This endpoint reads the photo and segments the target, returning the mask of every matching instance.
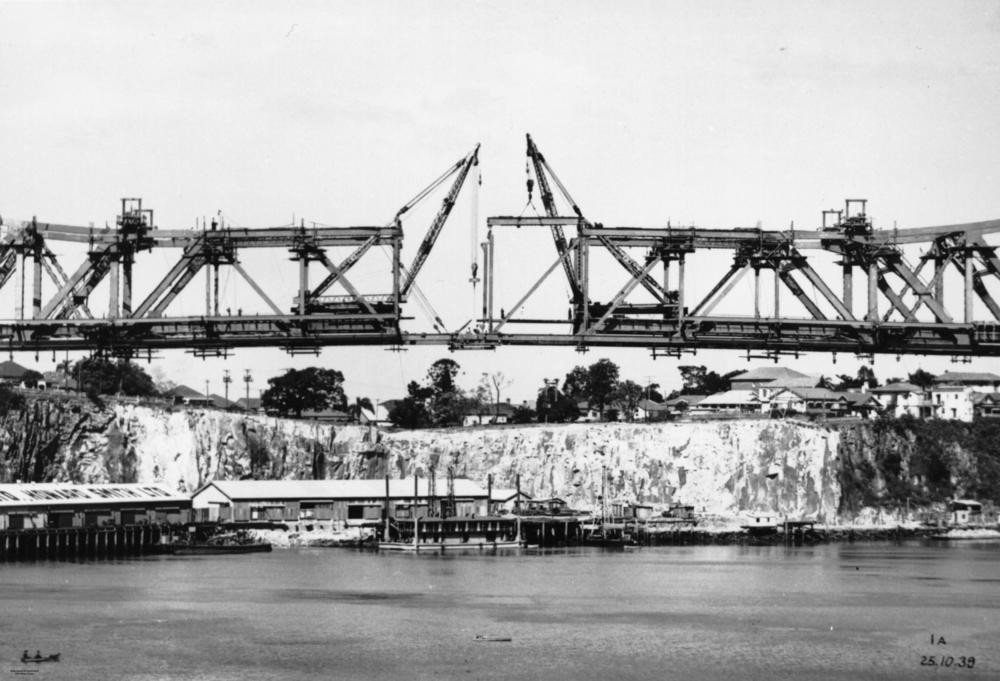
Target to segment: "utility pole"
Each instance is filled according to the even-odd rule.
[[[225,400],[228,406],[229,401],[228,397],[229,393],[229,385],[232,381],[229,368],[224,371],[223,381],[224,385],[224,394]]]
[[[250,385],[252,381],[251,371],[246,368],[243,379],[246,385],[246,407],[247,411],[251,411],[250,394]]]

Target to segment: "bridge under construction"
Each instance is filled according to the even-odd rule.
[[[400,209],[387,225],[334,227],[305,223],[265,228],[234,227],[219,217],[194,229],[161,229],[141,198],[122,199],[115,225],[102,228],[52,224],[36,219],[4,224],[0,246],[0,299],[16,312],[0,323],[0,348],[13,352],[84,350],[115,357],[144,357],[161,349],[182,348],[201,356],[224,356],[237,347],[279,347],[296,354],[339,345],[409,346],[431,344],[457,349],[491,349],[506,345],[603,346],[647,348],[657,357],[705,349],[733,349],[768,357],[809,352],[949,355],[958,358],[1000,355],[1000,260],[986,237],[1000,231],[1000,220],[906,229],[876,230],[861,199],[846,199],[843,208],[822,211],[820,223],[809,229],[608,226],[588,219],[529,135],[527,139],[528,200],[540,199],[542,210],[532,215],[488,216],[481,252],[472,264],[472,282],[482,282],[481,315],[450,331],[433,311],[427,328],[414,328],[414,303],[431,312],[417,281],[464,186],[479,167],[479,147],[460,159]],[[501,301],[495,283],[506,262],[498,237],[509,229],[549,232],[553,248],[547,263],[516,297]],[[271,249],[298,264],[295,289],[282,292],[253,276],[240,257],[251,249]],[[403,263],[404,221],[418,203],[444,192],[443,198],[409,264]],[[228,268],[265,310],[252,314],[220,308],[219,270]],[[153,251],[177,254],[173,266],[152,285],[138,291],[134,275]],[[352,283],[354,268],[380,250],[390,255],[386,263],[369,264],[382,274],[377,290],[366,290]],[[569,300],[545,301],[566,314],[530,317],[523,312],[531,300],[548,294],[555,279]],[[204,314],[171,314],[171,305],[184,291],[201,287],[204,278]],[[692,278],[692,262],[708,251],[730,257],[715,273],[700,265]],[[85,251],[76,267],[66,267],[56,252],[63,241]],[[741,300],[740,315],[716,311],[734,296]],[[614,269],[597,273],[597,255]],[[99,285],[107,301],[95,299]]]

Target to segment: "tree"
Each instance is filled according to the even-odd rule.
[[[157,392],[152,378],[140,367],[126,360],[114,361],[99,357],[90,357],[76,361],[71,370],[78,381],[79,388],[86,392],[96,394],[114,394],[119,393],[131,396],[155,396]]]
[[[357,397],[353,403],[348,408],[348,413],[354,421],[360,421],[364,411],[366,410],[373,413],[375,410],[370,399],[366,397]]]
[[[576,420],[580,416],[575,400],[568,396],[558,389],[556,380],[546,383],[538,392],[535,411],[539,422],[550,423],[559,423]]]
[[[575,366],[566,376],[563,385],[562,392],[564,395],[577,401],[587,399],[589,394],[589,372],[587,368],[582,366]]]
[[[431,394],[431,390],[422,386],[415,381],[411,381],[408,385],[408,396],[394,406],[388,414],[388,418],[394,425],[404,428],[414,429],[428,427],[431,423],[430,415],[425,405]]]
[[[624,416],[626,420],[632,421],[640,402],[645,396],[644,388],[631,380],[626,380],[619,383],[613,394],[614,400],[620,403],[621,409],[619,410]]]
[[[933,386],[935,377],[934,374],[919,368],[914,372],[909,374],[908,379],[909,382],[922,388],[927,389]]]
[[[428,383],[427,388],[430,392],[430,398],[427,406],[430,418],[432,424],[439,427],[457,425],[461,425],[467,405],[463,392],[456,386],[455,379],[460,370],[460,365],[452,359],[444,358],[434,362],[429,369],[427,375]]]
[[[430,388],[437,394],[456,392],[455,378],[459,372],[460,366],[456,361],[446,358],[435,361],[428,370],[427,376]]]
[[[36,388],[39,382],[45,378],[43,376],[39,371],[28,369],[22,377],[22,382],[26,388]]]
[[[859,389],[863,386],[873,388],[878,386],[878,381],[872,369],[866,365],[862,365],[858,370],[856,376],[851,376],[847,374],[842,374],[838,376],[838,381],[834,384],[834,389],[842,391]]]
[[[502,372],[495,372],[491,374],[484,372],[481,377],[479,388],[477,388],[477,398],[481,399],[481,395],[485,392],[495,409],[495,419],[499,421],[499,414],[502,390],[510,385],[513,382],[505,376]]]
[[[284,375],[268,379],[269,388],[261,395],[262,408],[276,411],[282,415],[293,414],[299,418],[304,410],[322,411],[326,409],[346,409],[346,398],[342,386],[344,379],[343,374],[337,370],[310,367],[301,370],[289,369]]]
[[[510,418],[510,423],[520,424],[531,423],[535,421],[536,415],[535,411],[527,407],[519,405],[514,408]]]
[[[618,386],[619,368],[615,363],[603,357],[588,368],[588,398],[591,404],[597,406],[600,414],[603,418],[605,406],[615,392]]]
[[[729,390],[731,385],[731,379],[742,372],[738,371],[730,372],[722,376],[713,371],[708,371],[705,366],[686,365],[678,367],[684,385],[677,395],[687,395],[691,394],[708,395]]]
[[[649,383],[644,389],[644,398],[661,404],[665,400],[659,389],[661,386],[657,383]]]
[[[469,402],[454,381],[460,370],[460,365],[452,359],[443,358],[433,363],[427,372],[426,385],[421,385],[412,380],[408,386],[408,396],[393,408],[389,414],[390,421],[399,427],[418,428],[433,426],[460,425]]]

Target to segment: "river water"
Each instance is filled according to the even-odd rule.
[[[414,556],[332,549],[287,550],[246,556],[137,558],[128,560],[0,565],[0,676],[16,677],[26,666],[18,661],[22,649],[62,652],[62,662],[36,665],[35,679],[547,679],[644,679],[1000,679],[1000,543],[898,543],[834,544],[799,548],[724,546],[660,547],[621,551],[580,548],[552,551],[519,551],[500,555]],[[478,634],[511,637],[512,642],[476,642]]]

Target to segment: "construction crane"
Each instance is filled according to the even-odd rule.
[[[478,158],[479,144],[474,150],[451,168],[398,212],[395,219],[397,223],[403,214],[409,210],[435,188],[453,175],[457,175],[436,216],[431,224],[410,265],[406,270],[404,279],[400,287],[400,297],[405,300],[412,288],[416,278],[427,259],[452,209],[470,170],[473,166],[478,165]]]

